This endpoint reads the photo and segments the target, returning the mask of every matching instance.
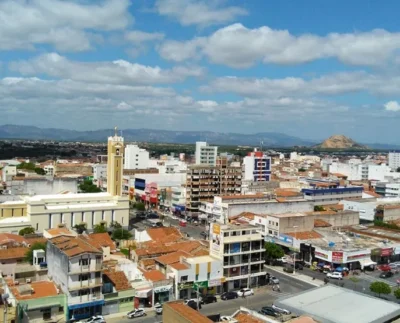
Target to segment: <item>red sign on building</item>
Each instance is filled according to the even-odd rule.
[[[337,263],[342,263],[343,261],[343,252],[332,252],[332,262]]]
[[[391,256],[393,252],[393,249],[391,248],[382,248],[381,251],[381,256],[383,257],[387,256]]]

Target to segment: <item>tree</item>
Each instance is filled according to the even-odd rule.
[[[39,167],[37,167],[33,170],[37,173],[35,174],[44,175],[46,174],[46,173],[44,169]]]
[[[301,168],[297,170],[300,172],[306,172],[306,169],[305,168]]]
[[[105,224],[98,224],[94,226],[93,232],[96,233],[105,233],[107,232],[107,228]]]
[[[374,281],[376,282],[371,283],[370,288],[371,291],[379,295],[378,296],[379,298],[381,294],[383,294],[387,295],[391,293],[391,287],[386,283],[378,281]]]
[[[281,246],[276,244],[272,242],[266,242],[265,245],[265,251],[266,259],[272,261],[270,260],[275,260],[284,256],[284,252]]]
[[[35,231],[33,227],[26,227],[24,228],[19,231],[19,235],[22,236],[27,235],[25,234],[30,234],[35,233]]]
[[[314,211],[317,212],[325,211],[325,208],[323,206],[317,205],[315,206],[314,207]]]
[[[77,234],[82,234],[85,230],[86,232],[86,224],[80,223],[82,224],[76,224],[74,227],[74,229],[79,233]]]
[[[132,234],[127,230],[121,228],[117,228],[119,229],[114,230],[112,234],[112,239],[115,240],[129,240],[132,236]]]
[[[400,290],[398,287],[393,293],[396,298],[396,299],[400,299]]]
[[[17,164],[17,169],[32,170],[32,171],[35,170],[36,167],[34,163],[28,162],[30,163],[23,162],[18,165]]]
[[[31,264],[33,264],[33,251],[36,250],[41,249],[45,251],[46,251],[46,243],[38,242],[34,242],[36,243],[33,243],[25,255],[25,260]]]
[[[114,222],[111,222],[110,227],[111,228],[115,229],[119,229],[122,228],[121,224],[116,221],[112,221]]]
[[[84,193],[94,193],[101,192],[101,189],[95,185],[93,184],[92,180],[84,180],[84,182],[79,185],[79,189]]]
[[[141,202],[138,202],[134,204],[134,208],[139,211],[145,211],[145,204]]]

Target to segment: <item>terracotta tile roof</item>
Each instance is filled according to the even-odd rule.
[[[245,194],[231,195],[221,196],[222,199],[246,199],[257,198],[261,198],[266,197],[266,195],[259,193],[261,194],[255,194],[243,195]]]
[[[329,223],[323,220],[319,219],[315,219],[314,222],[314,227],[330,227],[333,226]]]
[[[276,201],[280,203],[283,203],[287,200],[284,198],[280,198],[278,197],[277,196]]]
[[[88,243],[86,239],[82,239],[82,236],[75,237],[63,236],[59,236],[48,240],[65,254],[69,257],[73,257],[85,253],[96,253],[101,254],[101,251]]]
[[[175,263],[170,265],[169,266],[177,270],[185,270],[191,268],[185,264],[181,263],[177,262],[179,263]]]
[[[205,249],[205,248],[203,249],[199,249],[201,250],[191,252],[191,255],[195,257],[202,256],[210,255],[209,254],[209,249]]]
[[[48,240],[47,238],[43,237],[27,237],[25,238],[27,242],[31,245],[35,243],[42,243],[46,244]]]
[[[305,240],[322,238],[322,235],[314,231],[307,231],[303,232],[297,232],[285,233],[299,240]]]
[[[263,323],[265,322],[261,320],[248,313],[245,313],[241,312],[239,313],[233,317],[239,323]]]
[[[165,265],[169,265],[180,261],[180,257],[190,257],[192,256],[188,253],[184,251],[180,251],[181,250],[171,253],[155,258],[156,261],[160,263]]]
[[[143,259],[139,261],[139,266],[147,270],[150,269],[154,269],[155,267],[155,259],[150,258],[148,259]]]
[[[29,251],[29,248],[25,247],[15,247],[17,248],[0,249],[0,260],[11,259],[21,259],[25,258],[26,253]]]
[[[181,301],[174,301],[172,302],[168,302],[163,305],[165,307],[169,307],[175,312],[179,314],[179,316],[183,318],[183,321],[187,322],[196,323],[212,323],[213,321],[208,318],[204,315],[197,311],[186,305]]]
[[[153,228],[147,229],[147,233],[153,241],[155,241],[163,243],[179,241],[182,237],[181,233],[180,232],[177,228],[173,227],[164,227],[162,228]]]
[[[108,277],[115,287],[116,291],[121,291],[131,289],[132,287],[123,271],[104,271],[103,274]]]
[[[114,242],[108,233],[93,233],[86,236],[80,236],[84,239],[86,239],[89,244],[98,249],[101,249],[101,247],[110,247],[111,252],[116,250],[116,246]]]
[[[255,215],[257,214],[250,212],[243,212],[239,214],[234,216],[230,216],[229,219],[237,219],[241,217],[245,217],[250,219],[253,220]]]
[[[294,189],[285,189],[278,188],[274,190],[277,196],[278,197],[292,197],[303,196],[303,194],[301,192],[293,190]]]
[[[65,234],[66,235],[74,235],[68,228],[62,227],[60,228],[55,228],[47,229],[46,231],[53,237]]]
[[[0,245],[8,244],[12,243],[11,244],[15,243],[16,244],[21,244],[26,243],[26,242],[25,238],[21,236],[16,234],[6,233],[0,233]]]
[[[319,321],[315,321],[313,318],[306,316],[301,316],[297,318],[295,318],[292,320],[288,321],[288,323],[316,323]]]
[[[143,274],[146,279],[151,281],[154,282],[164,280],[166,279],[166,277],[161,271],[157,270],[151,270],[149,271],[143,271]]]
[[[16,299],[21,300],[32,299],[36,299],[46,297],[57,296],[59,292],[54,282],[48,281],[37,281],[30,284],[12,285],[14,284],[9,285],[12,292]],[[33,289],[34,293],[29,293],[29,289]]]

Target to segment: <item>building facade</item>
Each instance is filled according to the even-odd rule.
[[[265,281],[266,272],[264,266],[265,256],[264,240],[258,228],[250,225],[222,225],[218,223],[212,223],[210,226],[210,255],[220,259],[223,263],[223,278],[224,276],[223,290],[225,291],[242,288],[248,288],[263,285]]]
[[[107,191],[110,195],[115,196],[122,196],[122,187],[123,163],[124,159],[123,158],[124,140],[123,137],[117,135],[117,129],[115,126],[115,132],[114,136],[108,138],[108,144],[107,175]]]
[[[203,165],[216,166],[217,155],[218,147],[214,146],[209,146],[207,142],[196,142],[195,161],[196,165]]]
[[[332,183],[322,186],[315,185],[311,188],[302,189],[303,194],[305,199],[309,201],[313,201],[317,205],[334,204],[348,198],[361,198],[364,188],[361,186],[354,186],[342,187]]]
[[[389,152],[388,159],[388,163],[390,168],[395,171],[396,170],[400,167],[400,151],[391,151],[393,152]]]
[[[244,180],[252,181],[257,182],[270,181],[271,175],[271,158],[263,153],[264,152],[255,151],[249,153],[243,160],[243,170]]]
[[[127,145],[125,148],[125,154],[124,169],[145,169],[149,167],[149,152],[144,149],[139,148],[137,145]]]

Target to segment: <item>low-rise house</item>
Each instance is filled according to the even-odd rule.
[[[14,248],[0,249],[0,270],[3,276],[13,276],[15,272],[18,263],[19,264],[25,262],[26,253],[30,250],[26,247],[16,247]]]

